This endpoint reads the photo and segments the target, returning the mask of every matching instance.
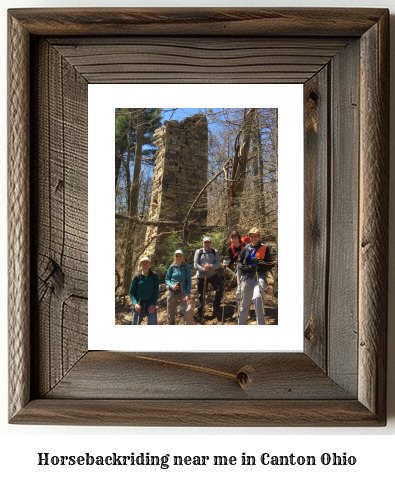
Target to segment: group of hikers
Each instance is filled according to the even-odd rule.
[[[247,321],[251,303],[253,303],[258,325],[265,325],[264,300],[264,290],[267,280],[267,273],[274,266],[269,247],[261,242],[259,228],[252,228],[247,236],[242,238],[237,231],[233,231],[230,236],[229,258],[223,260],[223,267],[235,267],[237,271],[236,309],[238,325],[247,325]],[[215,292],[215,297],[213,305],[213,315],[220,316],[223,311],[221,304],[224,291],[224,284],[218,273],[221,263],[219,252],[211,247],[211,237],[203,237],[203,248],[196,250],[194,257],[194,267],[197,272],[198,310],[197,323],[204,324],[203,310],[204,306],[204,294],[209,283]],[[192,305],[190,295],[192,282],[191,277],[191,267],[185,261],[183,250],[179,249],[174,252],[174,259],[167,272],[165,282],[168,289],[167,304],[167,323],[174,326],[177,306],[181,302],[183,309],[184,325],[193,325],[194,321]],[[148,325],[157,325],[157,302],[159,295],[159,279],[158,274],[150,269],[150,259],[145,255],[140,261],[141,271],[133,277],[129,293],[133,308],[133,318],[132,325],[140,325],[146,315],[148,319]]]

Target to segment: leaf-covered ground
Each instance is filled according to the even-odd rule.
[[[265,314],[268,324],[273,325],[277,325],[278,317],[278,301],[273,296],[273,278],[269,273],[268,282],[265,289]],[[237,325],[237,315],[235,298],[236,288],[225,283],[224,306],[224,325]],[[115,301],[115,325],[127,325],[132,319],[132,310],[130,298],[126,296],[124,305],[122,298]],[[214,293],[209,285],[206,294],[205,312],[204,317],[205,320],[204,325],[222,325],[222,315],[216,316],[212,313],[214,297]],[[167,292],[160,293],[157,305],[158,309],[157,315],[158,319],[158,325],[166,325],[167,321]],[[191,298],[194,309],[194,324],[200,325],[197,321],[197,293],[196,282],[194,279],[191,294]],[[256,319],[253,305],[250,306],[250,317],[248,321],[248,325],[256,325]],[[176,315],[176,325],[183,325],[182,313]],[[142,321],[142,325],[147,325],[147,317]]]

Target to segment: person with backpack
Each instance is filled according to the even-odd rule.
[[[267,273],[274,265],[270,251],[268,246],[262,243],[260,239],[260,232],[258,228],[252,228],[249,232],[249,236],[251,243],[246,246],[241,253],[240,258],[241,264],[242,286],[242,295],[240,307],[238,314],[238,325],[247,325],[247,321],[251,302],[253,302],[257,320],[257,325],[265,325],[264,300],[264,290],[267,280]]]
[[[205,284],[205,281],[211,285],[215,292],[215,298],[213,306],[213,315],[221,315],[222,311],[220,306],[223,293],[223,282],[217,271],[221,264],[220,257],[218,251],[211,248],[211,239],[208,237],[203,237],[203,248],[196,250],[194,257],[194,267],[197,271],[198,308],[198,320],[202,323],[200,319],[202,311],[202,297]]]
[[[223,264],[224,267],[230,267],[235,265],[237,276],[236,302],[236,314],[239,308],[239,302],[241,295],[240,285],[241,281],[241,264],[240,259],[241,253],[247,243],[250,243],[250,240],[248,236],[242,238],[237,231],[232,231],[229,237],[231,244],[228,249],[229,259],[224,259]]]
[[[159,295],[159,279],[158,274],[150,269],[150,265],[151,263],[148,257],[144,256],[140,261],[141,271],[133,277],[129,293],[129,295],[133,305],[133,320],[132,325],[140,325],[144,317],[148,316],[148,325],[157,325],[157,314],[156,305]]]
[[[190,299],[191,283],[191,267],[184,261],[184,254],[182,250],[175,251],[173,264],[169,268],[166,275],[165,282],[168,287],[167,309],[168,317],[168,321],[170,325],[174,325],[176,309],[179,302],[183,305],[183,309],[184,325],[193,325],[193,313]]]

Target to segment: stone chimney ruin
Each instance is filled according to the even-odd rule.
[[[165,125],[155,131],[154,137],[157,148],[149,218],[151,220],[183,221],[197,195],[207,182],[208,156],[208,129],[206,115],[197,114],[180,121],[164,121]],[[144,254],[149,254],[153,266],[158,265],[164,252],[163,240],[160,238],[149,245]],[[189,223],[195,221],[201,224],[206,224],[207,218],[207,197],[203,196],[190,218]],[[146,244],[153,235],[159,234],[166,230],[163,226],[148,226],[146,234]],[[192,234],[191,240],[197,239],[201,236],[195,238]]]

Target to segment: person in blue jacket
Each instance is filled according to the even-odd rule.
[[[144,317],[148,316],[148,325],[157,325],[157,313],[156,306],[159,295],[159,279],[158,274],[150,269],[150,262],[149,258],[145,256],[140,261],[141,271],[133,277],[129,293],[133,306],[133,320],[132,325],[140,325]]]
[[[171,326],[175,324],[175,316],[177,305],[180,301],[183,307],[183,316],[185,325],[193,325],[193,313],[190,299],[191,281],[191,267],[184,261],[184,255],[182,250],[176,250],[173,263],[169,268],[166,275],[165,282],[168,287],[167,309],[168,317],[168,322]]]
[[[267,280],[267,275],[274,264],[268,245],[262,243],[260,238],[261,234],[259,229],[255,227],[250,230],[249,235],[251,242],[242,251],[240,256],[242,280],[242,295],[241,304],[239,304],[238,321],[238,325],[247,325],[248,317],[251,303],[253,303],[257,319],[257,325],[266,325],[264,303],[264,291]]]

